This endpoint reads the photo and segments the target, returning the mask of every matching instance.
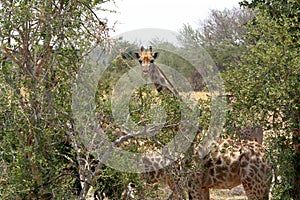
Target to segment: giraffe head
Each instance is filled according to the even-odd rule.
[[[142,45],[141,49],[141,53],[140,55],[137,51],[135,54],[136,58],[138,59],[141,66],[142,66],[143,74],[145,76],[147,76],[149,72],[150,67],[153,65],[154,65],[154,61],[158,56],[158,52],[152,53],[152,49],[151,45],[147,51],[146,51]]]

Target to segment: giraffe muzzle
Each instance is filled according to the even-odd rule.
[[[142,73],[143,76],[145,77],[149,75],[149,69],[147,68],[143,68]]]

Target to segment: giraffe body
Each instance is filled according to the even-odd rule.
[[[239,185],[242,184],[245,190],[248,199],[268,199],[268,195],[270,183],[270,167],[264,156],[265,151],[261,145],[255,141],[244,140],[238,141],[228,138],[214,143],[209,151],[202,155],[203,148],[201,147],[196,148],[195,154],[191,156],[192,168],[186,167],[178,161],[175,162],[167,167],[163,168],[162,162],[157,158],[143,158],[144,163],[148,168],[149,172],[146,172],[147,179],[154,183],[162,180],[163,179],[173,192],[172,199],[184,199],[184,191],[188,191],[190,199],[209,200],[209,189],[230,189]]]
[[[203,156],[199,156],[196,159],[197,169],[189,175],[189,181],[193,183],[192,187],[188,186],[190,195],[192,196],[192,199],[207,200],[209,199],[209,188],[220,189],[230,189],[239,185],[242,184],[245,190],[248,199],[267,199],[270,185],[270,175],[271,169],[264,156],[265,151],[261,145],[255,141],[244,140],[238,141],[230,139],[221,140],[214,145],[209,153]]]

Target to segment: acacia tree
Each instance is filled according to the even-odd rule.
[[[299,55],[299,34],[300,28],[298,24],[299,22],[299,14],[300,2],[296,0],[287,1],[271,0],[244,0],[240,5],[253,9],[257,9],[264,13],[267,18],[276,21],[275,31],[270,33],[278,36],[271,38],[277,47],[285,48],[284,50],[278,51],[278,48],[274,49],[274,51],[280,52],[281,54],[274,55],[272,58],[277,64],[281,64],[282,69],[281,73],[277,73],[276,78],[280,77],[286,84],[280,85],[280,88],[285,89],[285,91],[289,100],[283,103],[283,122],[290,122],[283,128],[287,128],[285,137],[281,137],[280,144],[284,146],[286,141],[290,141],[288,150],[291,150],[291,156],[288,160],[288,164],[291,164],[293,169],[292,171],[294,176],[289,180],[291,189],[284,189],[285,192],[294,199],[300,199],[300,153],[299,142],[300,144],[299,127],[300,122],[299,119],[299,104],[300,106],[299,97],[299,73],[299,62],[297,54]],[[288,64],[294,65],[294,70],[287,68]],[[289,133],[291,134],[289,140],[285,140]],[[283,91],[279,90],[278,95],[284,94]],[[258,20],[253,22],[257,27]],[[261,38],[257,34],[256,39]],[[275,45],[268,47],[271,49]],[[286,63],[281,63],[281,61],[286,61]],[[284,32],[278,30],[281,28]],[[290,53],[294,51],[294,55]],[[285,99],[285,97],[281,97],[281,99]]]
[[[281,181],[275,183],[274,197],[299,199],[300,190],[299,149],[299,58],[299,26],[297,26],[299,18],[299,1],[254,0],[252,1],[245,1],[241,4],[251,9],[250,10],[234,11],[214,11],[209,19],[203,22],[196,30],[187,25],[181,32],[180,39],[183,46],[196,45],[205,47],[220,69],[225,69],[224,74],[228,92],[236,97],[236,102],[232,104],[233,109],[229,112],[228,123],[236,122],[239,126],[245,126],[248,121],[259,124],[264,125],[266,129],[275,133],[267,140],[272,144],[277,144],[270,149],[276,170],[276,175],[281,177]]]
[[[281,18],[283,13],[287,16],[285,17],[292,18],[299,17],[299,10],[300,2],[297,0],[250,0],[252,1],[247,0],[243,0],[240,4],[242,6],[247,7],[253,9],[260,8],[258,9],[264,10],[273,18]],[[293,27],[296,28],[298,27]]]
[[[224,70],[228,68],[233,62],[238,64],[241,53],[244,49],[247,42],[245,36],[247,29],[245,25],[253,18],[253,14],[251,13],[249,9],[231,8],[233,9],[215,10],[211,10],[208,18],[199,22],[199,28],[194,29],[189,25],[184,25],[183,29],[180,31],[180,35],[179,39],[184,46],[194,45],[198,45],[204,48],[211,56],[214,60],[217,66],[220,70]]]
[[[273,197],[277,199],[287,199],[291,198],[296,199],[300,198],[300,183],[299,179],[300,175],[300,138],[299,134],[300,114],[299,106],[300,92],[300,78],[299,39],[299,32],[291,34],[289,31],[297,26],[298,22],[298,18],[293,18],[287,17],[283,14],[280,18],[273,18],[267,12],[261,11],[256,14],[255,20],[249,25],[248,30],[247,39],[250,41],[246,49],[241,58],[241,63],[230,70],[227,71],[225,76],[228,92],[234,94],[236,98],[230,117],[241,123],[250,120],[261,124],[273,133],[266,138],[269,143],[267,147],[269,150],[276,176],[281,176],[275,183],[275,188],[273,191]]]
[[[1,99],[0,110],[1,115],[0,148],[0,160],[1,164],[0,173],[1,182],[0,189],[2,198],[9,199],[72,198],[86,195],[82,190],[79,174],[81,166],[80,157],[74,136],[74,129],[71,114],[71,85],[74,81],[74,78],[84,56],[95,45],[100,44],[107,38],[109,29],[104,19],[99,19],[95,12],[101,12],[101,4],[107,1],[92,1],[88,0],[78,1],[50,0],[46,1],[0,0],[0,47],[1,51],[0,60],[1,65],[0,84],[0,95]]]

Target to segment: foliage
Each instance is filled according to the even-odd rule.
[[[180,36],[179,38],[184,47],[191,45],[196,45],[205,49],[210,55],[213,59],[219,69],[222,70],[228,69],[231,63],[238,63],[240,58],[241,53],[244,50],[247,43],[245,36],[247,30],[245,26],[253,17],[253,15],[249,9],[243,9],[234,8],[230,9],[226,9],[222,11],[216,10],[211,10],[208,18],[205,20],[199,22],[199,26],[197,29],[193,29],[190,25],[186,24],[180,32]]]
[[[109,29],[104,20],[98,18],[95,11],[101,9],[101,4],[106,1],[93,0],[73,1],[42,1],[0,0],[0,50],[0,115],[0,194],[3,199],[88,199],[88,194],[95,196],[104,193],[111,199],[118,199],[129,182],[134,182],[140,190],[144,186],[143,181],[138,175],[122,173],[108,167],[99,168],[100,173],[96,173],[99,166],[99,158],[95,158],[77,139],[71,110],[72,86],[83,59],[96,45],[101,44],[107,39]],[[217,66],[224,71],[227,89],[236,99],[229,111],[228,123],[236,122],[242,125],[249,121],[260,124],[273,133],[267,139],[268,149],[274,165],[275,174],[280,177],[275,184],[273,195],[275,199],[299,199],[300,173],[299,92],[300,61],[299,56],[299,1],[286,1],[281,5],[278,0],[268,1],[255,0],[250,3],[244,0],[244,4],[251,8],[260,8],[251,22],[253,15],[250,11],[237,9],[220,11],[213,10],[209,19],[201,23],[199,29],[195,30],[188,25],[184,26],[180,38],[182,46],[176,47],[168,43],[154,41],[157,49],[161,49],[161,54],[157,61],[172,67],[188,78],[194,89],[202,91],[205,86],[201,78],[184,58],[184,51],[191,46],[205,47],[216,62]],[[180,109],[183,103],[167,90],[163,89],[163,94],[157,93],[152,85],[144,85],[133,91],[129,105],[130,117],[135,124],[142,126],[156,126],[156,108],[162,108],[165,112],[166,123],[154,134],[144,138],[130,138],[118,146],[132,152],[142,152],[154,150],[169,142],[178,131],[178,125],[182,116]],[[138,64],[132,58],[132,54],[138,47],[127,42],[121,42],[117,50],[113,52],[107,60],[111,63],[99,80],[95,98],[98,123],[112,142],[126,135],[131,134],[117,124],[111,111],[111,98],[114,87],[122,76]],[[210,116],[210,101],[199,100],[197,107],[200,114],[197,120],[199,127],[208,128]],[[174,54],[163,50],[167,47],[174,50]],[[151,190],[147,195],[152,196]]]
[[[262,11],[267,13],[271,18],[280,20],[277,22],[280,23],[284,21],[284,18],[289,18],[289,19],[294,21],[294,23],[297,23],[300,17],[300,1],[298,0],[253,0],[249,1],[247,0],[243,0],[240,4],[241,6],[246,7],[252,9],[258,9]],[[288,31],[289,34],[293,35],[294,42],[297,43],[297,40],[300,40],[299,35],[300,27],[298,26],[293,26],[289,27],[285,27]],[[284,26],[284,23],[280,25]]]
[[[280,181],[275,183],[274,198],[291,198],[298,199],[297,194],[300,194],[300,184],[299,165],[300,161],[299,140],[299,40],[299,1],[253,0],[253,1],[242,1],[243,9],[234,9],[221,11],[213,10],[207,20],[201,22],[198,28],[194,29],[188,25],[184,25],[179,38],[185,48],[191,46],[204,47],[212,57],[219,68],[223,71],[227,92],[232,97],[233,103],[228,111],[227,128],[235,124],[244,128],[249,123],[263,125],[266,131],[273,133],[266,139],[273,161],[276,174]]]
[[[166,138],[171,138],[176,130],[171,131],[173,126],[178,123],[180,113],[178,113],[179,107],[179,103],[171,92],[166,89],[163,95],[154,91],[154,86],[148,85],[144,85],[133,91],[129,106],[131,120],[139,126],[150,126],[155,124],[154,119],[155,121],[155,108],[162,107],[167,113],[165,126],[170,128],[163,128],[161,133],[157,135],[159,140],[164,143],[169,140]],[[116,130],[119,130],[118,125],[113,122],[114,118],[111,112],[111,102],[109,101],[112,97],[112,92],[117,83],[118,80],[131,69],[138,65],[137,61],[129,59],[124,59],[119,56],[117,56],[111,63],[104,73],[99,82],[96,99],[97,99],[97,112],[104,130],[106,130],[107,134],[117,134]],[[115,141],[119,135],[111,135],[110,138]],[[130,145],[125,145],[124,148],[130,147]],[[135,152],[138,149],[133,148]],[[142,76],[142,74],[138,74],[138,76]],[[134,82],[136,80],[129,80]]]
[[[95,10],[100,8],[101,1],[95,2],[86,0],[82,1],[45,1],[1,0],[0,5],[0,44],[1,54],[0,95],[1,99],[0,110],[1,119],[0,146],[1,177],[0,194],[3,199],[63,199],[68,198],[72,199],[78,197],[81,190],[78,169],[80,165],[76,159],[76,151],[74,151],[73,141],[70,136],[74,134],[71,112],[71,102],[72,92],[71,87],[83,57],[93,46],[102,42],[108,35],[108,29],[106,22],[96,17]]]
[[[296,146],[299,144],[299,114],[299,96],[300,92],[299,77],[300,68],[299,63],[299,40],[294,40],[300,35],[289,34],[289,29],[297,26],[298,22],[296,18],[289,18],[282,15],[280,19],[274,19],[264,12],[257,12],[254,22],[249,25],[248,30],[247,39],[254,42],[248,45],[241,58],[241,64],[227,71],[225,76],[228,91],[235,96],[236,100],[232,105],[233,109],[230,114],[231,119],[241,124],[249,120],[253,122],[262,124],[268,130],[274,133],[268,137],[270,155],[274,164],[273,168],[277,168],[276,175],[281,177],[276,183],[274,193],[274,198],[283,199],[287,199],[292,197],[296,199],[298,187],[294,181],[299,167],[299,154]]]
[[[129,173],[121,172],[118,171],[108,167],[104,167],[100,176],[98,180],[97,179],[98,184],[98,188],[97,188],[100,194],[105,194],[106,197],[110,199],[120,199],[121,196],[124,191],[128,185],[130,183],[134,183],[135,187],[139,189],[140,189],[141,185],[138,178],[137,174],[133,174]]]
[[[146,85],[142,85],[135,89],[130,95],[129,109],[130,119],[137,126],[154,129],[153,133],[148,134],[141,137],[131,138],[119,145],[124,150],[135,153],[141,153],[157,151],[169,142],[177,135],[182,115],[181,111],[186,105],[179,100],[175,95],[165,88],[159,94],[155,89],[154,85],[150,84]],[[123,77],[128,76],[128,72],[135,69],[139,64],[136,60],[132,60],[133,44],[125,43],[121,41],[121,45],[117,45],[113,51],[120,52],[119,48],[126,49],[123,53],[124,57],[116,56],[111,62],[106,70],[102,75],[98,84],[96,99],[98,120],[101,126],[111,141],[115,141],[120,138],[129,135],[133,133],[131,127],[122,126],[116,122],[111,111],[112,109],[111,101],[113,93],[118,81]],[[105,182],[105,179],[99,181],[106,183],[104,187],[116,193],[106,193],[108,197],[113,199],[117,196],[121,196],[120,184],[114,183],[133,183],[137,185],[138,195],[142,198],[156,196],[157,186],[149,187],[145,190],[145,181],[142,175],[132,175],[126,178],[113,175],[118,173],[111,169],[103,171],[101,176],[108,177],[114,177],[114,181]],[[209,125],[210,113],[209,106],[210,102],[205,100],[200,100],[196,106],[201,114],[197,120],[198,126],[207,129]],[[174,67],[173,63],[176,56],[175,52],[178,51],[179,47],[174,47],[174,54],[168,54],[164,49],[163,45],[168,45],[156,43],[157,47],[154,49],[160,52],[160,58],[155,61],[159,66],[162,63]],[[163,111],[165,121],[162,125],[157,121],[160,116],[156,113]],[[135,83],[137,78],[142,78],[142,72],[141,70],[133,80],[129,78],[131,82]],[[182,63],[188,63],[183,58],[177,58]],[[135,45],[136,50],[140,48]],[[102,189],[100,184],[98,190]]]
[[[281,18],[283,13],[285,17],[291,18],[295,18],[299,17],[299,12],[300,2],[297,0],[283,0],[285,1],[279,0],[255,0],[247,1],[249,0],[244,0],[239,4],[242,6],[254,9],[258,8],[267,12],[272,17],[277,18]]]

